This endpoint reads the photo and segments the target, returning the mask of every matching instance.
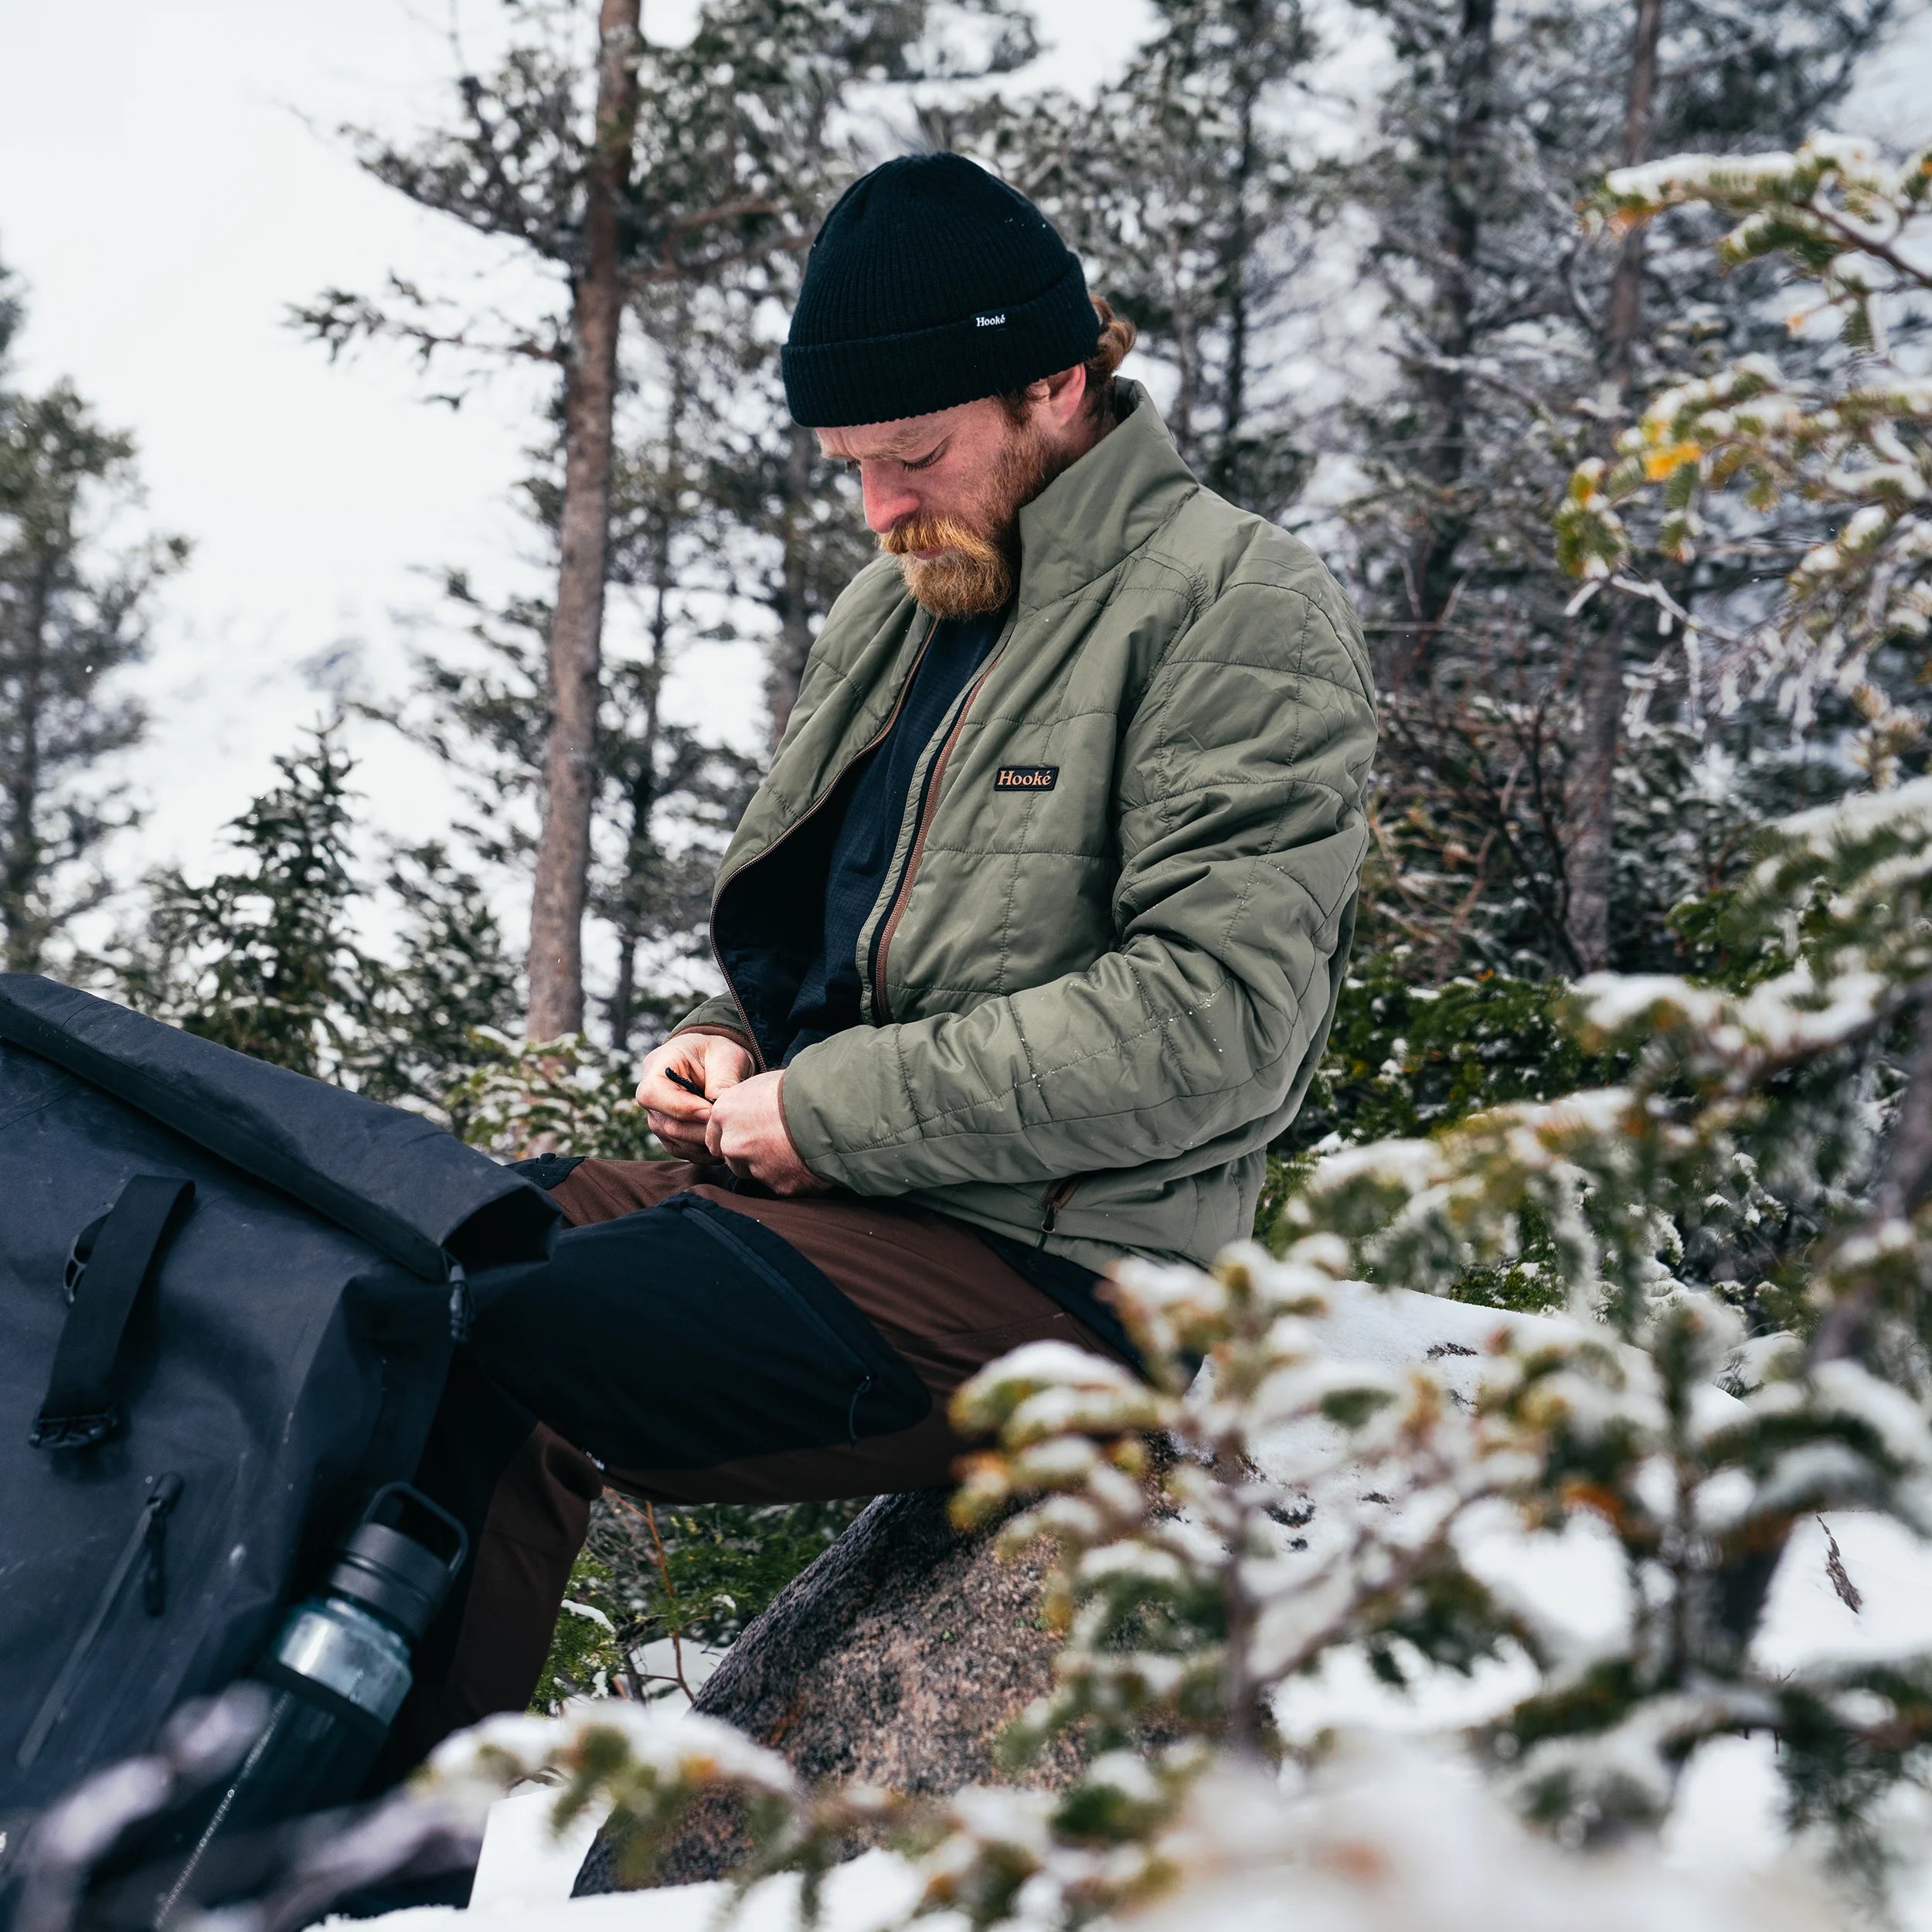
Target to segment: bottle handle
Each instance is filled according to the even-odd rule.
[[[421,1544],[442,1562],[452,1583],[466,1565],[470,1549],[470,1538],[463,1524],[451,1512],[409,1484],[398,1480],[385,1485],[374,1492],[356,1527],[374,1525],[407,1534],[396,1519],[383,1520],[380,1513],[392,1498],[400,1499],[400,1515],[411,1506],[430,1516],[448,1529],[454,1540],[454,1554],[444,1558],[428,1543]],[[420,1537],[410,1539],[421,1543]]]

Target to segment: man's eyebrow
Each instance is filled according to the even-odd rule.
[[[887,437],[874,454],[883,457],[900,457],[915,450],[929,453],[946,439],[944,431],[910,429]]]

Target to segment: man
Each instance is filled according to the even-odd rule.
[[[848,190],[816,237],[783,359],[790,406],[857,475],[882,552],[838,599],[811,651],[786,733],[720,867],[712,936],[727,991],[701,1005],[645,1063],[638,1095],[674,1162],[532,1162],[570,1223],[552,1262],[495,1287],[458,1373],[471,1434],[434,1449],[427,1474],[481,1527],[474,1578],[428,1672],[444,1686],[419,1735],[528,1696],[590,1501],[603,1479],[652,1498],[765,1501],[863,1495],[944,1483],[957,1450],[945,1401],[975,1369],[1025,1341],[1054,1335],[1131,1360],[1130,1342],[1095,1287],[1120,1256],[1202,1263],[1250,1228],[1269,1145],[1292,1117],[1326,1038],[1352,930],[1375,716],[1359,628],[1333,579],[1295,538],[1216,498],[1188,472],[1144,391],[1114,376],[1133,332],[1089,299],[1080,265],[1032,204],[966,160],[942,155],[889,162]]]

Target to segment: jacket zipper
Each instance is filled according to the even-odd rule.
[[[143,1606],[150,1617],[158,1617],[165,1608],[165,1539],[166,1521],[185,1487],[180,1475],[169,1472],[158,1478],[107,1580],[53,1684],[43,1699],[15,1754],[18,1767],[26,1770],[35,1762],[65,1710],[87,1659],[127,1587],[138,1562],[145,1555],[147,1560],[142,1584]]]
[[[1077,1177],[1056,1182],[1046,1189],[1042,1198],[1043,1217],[1039,1232],[1043,1237],[1054,1231],[1060,1211],[1069,1204],[1080,1185]]]
[[[992,654],[969,688],[946,737],[929,767],[922,793],[917,830],[886,915],[878,927],[872,947],[871,977],[875,1019],[883,1025],[890,1018],[886,992],[886,964],[890,946],[909,902],[911,886],[936,814],[943,772],[960,736],[969,709],[1005,649],[1004,641]]]
[[[719,1243],[739,1261],[774,1289],[787,1304],[805,1318],[836,1352],[848,1360],[859,1375],[848,1409],[848,1436],[852,1446],[858,1446],[856,1419],[859,1403],[873,1386],[873,1376],[858,1353],[782,1273],[717,1217],[729,1211],[716,1209],[694,1200],[687,1211],[696,1225]]]
[[[757,858],[718,883],[713,900],[710,943],[713,959],[742,1021],[757,1070],[767,1070],[763,1050],[733,979],[720,955],[716,934],[716,912],[726,890],[756,865],[763,863],[826,804],[855,764],[886,740],[898,719],[940,620],[933,617],[890,713],[873,738],[855,751],[841,767],[818,799]]]

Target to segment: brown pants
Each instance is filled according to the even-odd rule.
[[[522,1709],[533,1690],[593,1502],[605,1483],[645,1499],[767,1503],[876,1495],[944,1485],[964,1444],[947,1420],[949,1398],[978,1368],[1020,1344],[1052,1338],[1108,1354],[1108,1345],[961,1224],[928,1211],[845,1195],[785,1200],[735,1190],[723,1172],[685,1164],[588,1161],[552,1187],[567,1226],[551,1262],[513,1272],[481,1301],[470,1349],[454,1374],[419,1480],[471,1525],[474,1549],[465,1587],[423,1643],[417,1690],[400,1723],[387,1769],[398,1774],[447,1732],[496,1710]]]

